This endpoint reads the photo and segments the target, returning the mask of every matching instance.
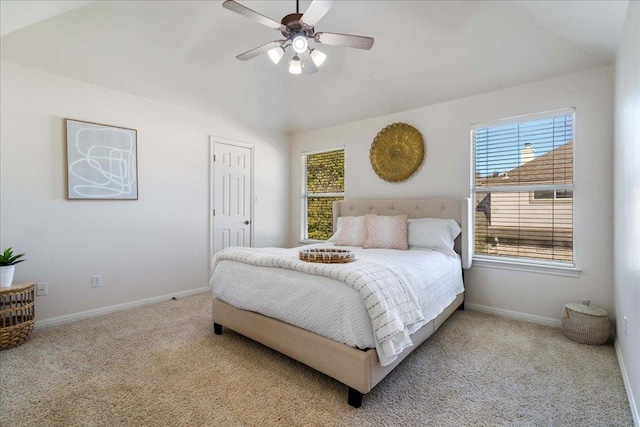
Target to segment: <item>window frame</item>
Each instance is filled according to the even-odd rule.
[[[575,107],[517,116],[474,124],[470,126],[470,138],[471,152],[470,161],[471,167],[470,182],[471,198],[475,201],[476,192],[523,192],[530,191],[530,199],[536,203],[548,203],[553,202],[572,203],[572,262],[566,262],[528,258],[499,256],[473,253],[473,265],[479,267],[485,267],[573,277],[579,277],[581,271],[577,265],[578,239],[576,235],[576,206],[575,202],[576,192],[576,148],[577,133]],[[565,115],[573,115],[572,184],[551,184],[496,187],[476,187],[476,157],[475,134],[476,130],[491,127],[495,127],[550,118]],[[554,199],[533,199],[533,191],[554,190]],[[572,191],[573,197],[564,199],[555,199],[556,191]],[[477,211],[474,204],[472,211],[472,224],[475,224]],[[476,231],[474,226],[473,237],[474,243]]]
[[[543,204],[552,202],[557,203],[573,203],[573,197],[558,197],[558,192],[565,191],[572,191],[574,190],[564,189],[555,188],[553,189],[538,189],[530,191],[529,195],[529,199],[530,203],[539,204]],[[541,191],[552,192],[552,197],[546,198],[538,197],[537,199],[535,193]]]
[[[343,192],[325,193],[307,193],[307,156],[322,153],[336,151],[343,151],[343,157],[345,161],[344,169],[346,173],[346,154],[345,145],[330,148],[306,151],[301,152],[301,206],[300,239],[300,243],[311,243],[326,242],[326,240],[310,239],[308,238],[307,207],[308,207],[307,200],[311,197],[320,198],[327,197],[325,198],[342,197],[344,200],[345,194],[344,187],[346,187],[346,175],[345,178],[345,183],[343,188]]]

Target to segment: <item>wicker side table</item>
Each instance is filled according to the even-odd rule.
[[[35,288],[35,283],[19,283],[7,288],[0,288],[0,351],[17,346],[25,342],[30,335],[33,329],[35,321],[35,304],[34,300]]]

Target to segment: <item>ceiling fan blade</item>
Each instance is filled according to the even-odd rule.
[[[237,59],[244,61],[248,60],[267,52],[272,49],[276,47],[281,46],[283,40],[273,41],[261,46],[236,56]]]
[[[251,9],[246,7],[239,3],[233,0],[227,0],[223,3],[223,7],[229,10],[239,14],[255,21],[259,23],[279,31],[287,30],[285,26]]]
[[[374,39],[370,37],[335,33],[325,33],[321,32],[315,34],[314,39],[316,42],[329,45],[334,45],[354,48],[368,50],[374,45]]]
[[[309,51],[307,50],[301,54],[301,59],[304,66],[303,69],[304,73],[310,75],[310,74],[314,74],[318,72],[318,68],[313,61]]]
[[[313,27],[317,24],[333,5],[337,0],[314,0],[309,6],[300,20],[302,27]]]

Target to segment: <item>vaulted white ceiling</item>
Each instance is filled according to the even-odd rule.
[[[338,1],[317,26],[315,30],[371,36],[376,39],[372,50],[366,51],[330,46],[320,47],[329,57],[317,74],[293,76],[286,71],[286,60],[274,66],[266,55],[241,63],[234,56],[280,37],[277,32],[224,9],[221,1],[80,2],[73,11],[59,1],[61,14],[49,11],[48,16],[24,20],[28,13],[12,11],[2,1],[1,59],[90,83],[165,102],[199,110],[254,126],[291,134],[482,93],[612,63],[623,26],[627,1],[494,2],[490,1],[375,1]],[[238,1],[275,20],[295,11],[295,1]],[[301,1],[300,8],[304,12],[310,1]]]

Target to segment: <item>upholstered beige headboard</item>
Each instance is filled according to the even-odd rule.
[[[366,214],[395,215],[408,215],[408,218],[451,218],[457,221],[462,229],[462,233],[456,240],[454,249],[461,255],[463,268],[468,269],[471,265],[473,250],[471,200],[467,198],[429,198],[425,199],[349,199],[333,202],[333,226],[335,231],[338,216],[358,216]]]

